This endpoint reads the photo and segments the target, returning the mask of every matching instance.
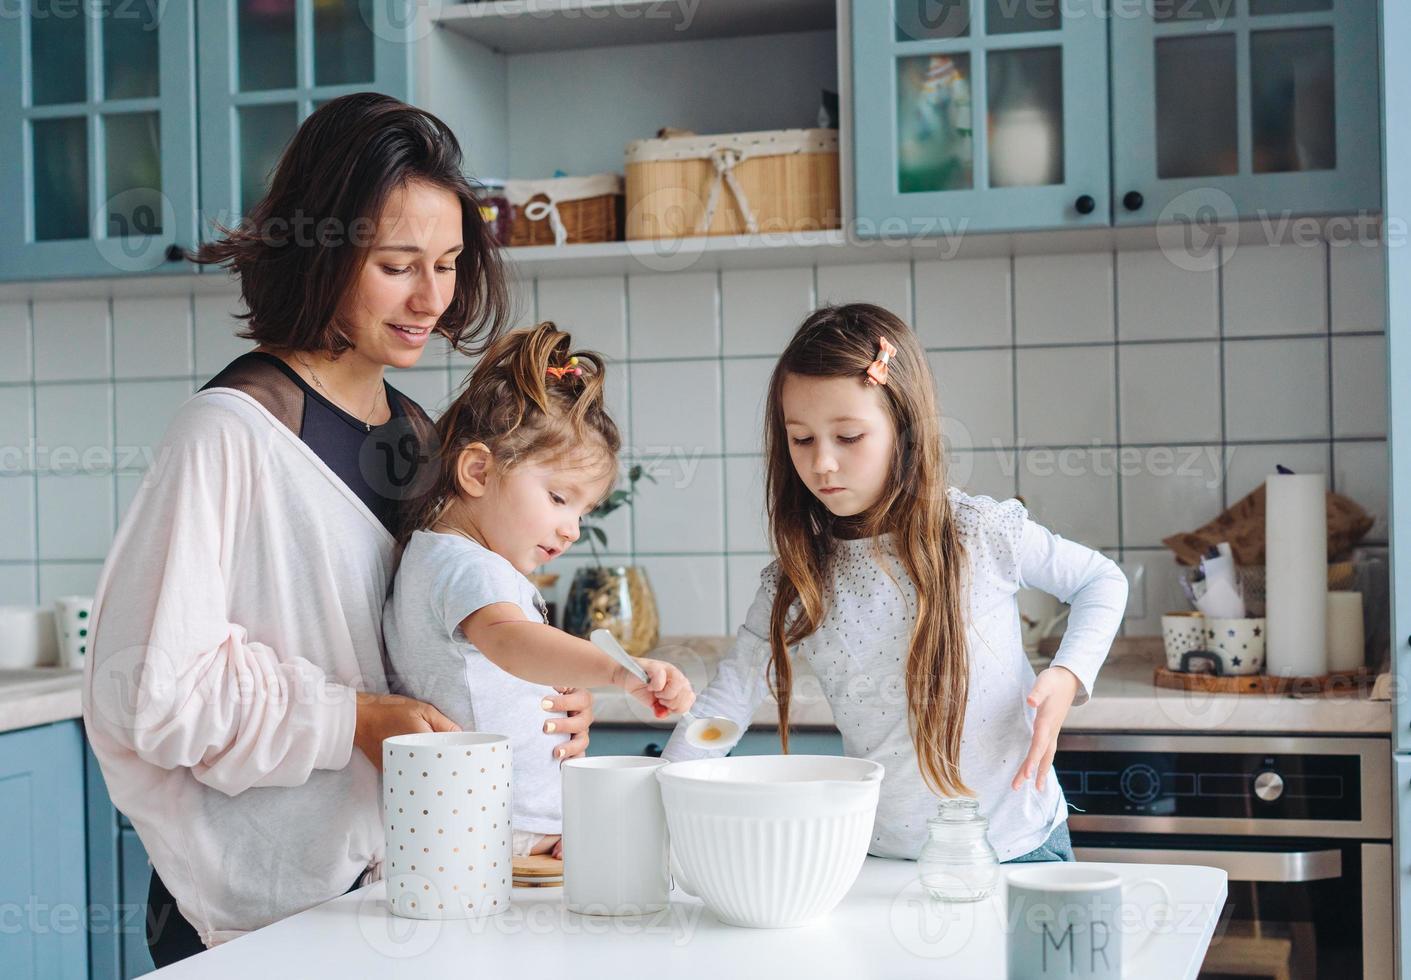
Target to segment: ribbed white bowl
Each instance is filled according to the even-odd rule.
[[[769,928],[801,925],[832,910],[854,883],[868,851],[884,768],[876,762],[828,756],[787,756],[779,755],[700,760],[671,764],[658,771],[679,885],[699,897],[718,918],[732,925]]]

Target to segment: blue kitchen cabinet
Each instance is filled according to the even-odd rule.
[[[0,963],[6,978],[88,977],[87,886],[84,822],[80,817],[84,806],[84,745],[78,722],[68,721],[0,734],[0,840],[4,841],[6,856],[0,865]]]
[[[1086,5],[1016,3],[1004,0],[858,0],[852,4],[851,32],[856,229],[860,237],[903,237],[1019,229],[1104,226],[1110,221],[1107,78],[1107,21]]]
[[[89,897],[94,925],[89,939],[89,976],[94,980],[127,980],[152,971],[154,967],[146,946],[145,923],[147,897],[151,873],[145,849],[127,819],[113,807],[96,758],[86,750],[87,826],[87,854],[89,873]]]
[[[189,3],[137,4],[112,1],[75,3],[68,0],[16,0],[0,19],[0,167],[8,177],[0,184],[0,207],[8,218],[0,239],[0,280],[190,271],[170,248],[194,244],[197,234],[197,176],[194,23]]]
[[[208,235],[213,221],[230,227],[265,194],[274,165],[300,122],[322,103],[345,94],[372,89],[407,101],[411,99],[412,58],[419,32],[421,4],[386,0],[198,0],[198,27],[201,39],[200,80],[200,127],[201,205]]]
[[[1378,2],[1369,0],[1148,0],[1111,19],[1113,206],[1118,225],[1317,214],[1376,212],[1381,208],[1378,51]]]

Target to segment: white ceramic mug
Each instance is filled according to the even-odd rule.
[[[0,606],[0,669],[19,669],[50,666],[61,663],[53,611],[27,606]]]
[[[1165,921],[1171,915],[1172,897],[1167,885],[1152,877],[1129,882],[1113,871],[1066,862],[1054,862],[1015,868],[1006,874],[1006,903],[1008,976],[1014,980],[1122,980],[1124,955],[1129,959],[1152,939],[1157,920]],[[1131,916],[1129,894],[1146,885],[1158,890],[1164,903],[1153,915]],[[1141,927],[1143,934],[1133,942],[1123,933]]]
[[[1226,675],[1248,675],[1262,672],[1265,660],[1265,632],[1266,622],[1264,618],[1235,618],[1231,619],[1209,618],[1206,622],[1207,648],[1218,657],[1222,673]]]
[[[656,772],[667,763],[657,758],[625,756],[579,757],[562,764],[564,885],[566,906],[575,913],[605,915],[633,915],[659,911],[667,906],[669,889],[667,824]]]
[[[500,914],[510,907],[512,880],[511,746],[506,736],[472,732],[436,732],[396,736],[383,741],[383,783],[387,894],[390,910],[398,916],[423,919],[472,918]]]
[[[92,616],[94,597],[72,595],[57,597],[54,601],[54,622],[58,644],[60,665],[69,668],[83,668],[91,642]]]
[[[1184,655],[1193,651],[1206,650],[1205,621],[1203,614],[1196,612],[1172,612],[1163,615],[1161,619],[1167,670],[1181,671]]]

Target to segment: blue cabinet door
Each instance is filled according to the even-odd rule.
[[[1111,18],[1114,208],[1117,224],[1266,217],[1272,220],[1299,214],[1374,212],[1380,209],[1380,165],[1377,7],[1375,0],[1250,0],[1238,3],[1182,2],[1128,5],[1124,15]]]
[[[194,245],[197,225],[197,179],[194,20],[189,4],[78,4],[52,0],[16,0],[0,19],[0,171],[0,205],[7,219],[0,235],[0,280],[190,272],[191,266],[168,253],[172,246]]]
[[[146,945],[145,924],[146,906],[151,870],[145,849],[129,823],[112,805],[100,768],[90,749],[86,756],[89,903],[94,923],[89,942],[89,975],[95,980],[129,980],[154,970]]]
[[[624,755],[635,756],[658,756],[671,737],[672,729],[643,726],[594,726],[591,733],[588,754],[592,756]],[[790,748],[792,754],[843,755],[842,740],[837,731],[818,731],[802,730],[791,733]],[[779,754],[781,750],[777,732],[772,730],[752,730],[746,732],[729,754],[733,756]]]
[[[410,101],[412,55],[418,39],[420,4],[402,0],[296,0],[275,4],[253,0],[198,0],[198,23],[201,40],[200,83],[200,156],[202,183],[203,236],[210,239],[217,225],[232,226],[265,194],[273,167],[300,122],[324,102],[341,95],[372,90]]]
[[[85,864],[83,743],[77,722],[65,722],[0,734],[0,838],[7,852],[0,864],[0,908],[5,910],[7,920],[0,924],[0,960],[5,978],[88,977],[87,882]]]
[[[1411,689],[1411,583],[1411,390],[1406,381],[1411,378],[1411,251],[1403,247],[1387,248],[1387,275],[1388,411],[1391,491],[1392,629],[1392,665],[1401,693]],[[1411,36],[1411,4],[1389,3],[1384,11],[1384,130],[1386,134],[1386,210],[1389,215],[1404,215],[1411,206],[1411,63],[1403,56],[1406,39]],[[1392,697],[1394,712],[1394,752],[1411,754],[1411,704],[1405,696]],[[1403,933],[1404,942],[1411,944],[1411,932]]]
[[[965,232],[1103,226],[1109,223],[1107,23],[1086,5],[1012,3],[1007,0],[857,0],[851,6],[851,35],[856,232],[859,237],[949,236]]]

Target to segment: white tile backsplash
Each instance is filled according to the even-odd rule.
[[[1120,341],[1216,338],[1219,332],[1218,280],[1217,275],[1219,252],[1213,248],[1202,256],[1182,254],[1179,266],[1162,250],[1118,252],[1116,264],[1118,333]]]
[[[714,272],[673,275],[641,274],[628,277],[628,315],[632,358],[678,358],[720,355],[720,344],[718,275]]]
[[[1019,345],[1113,341],[1115,334],[1113,299],[1113,258],[1111,253],[1081,253],[1053,256],[1021,256],[1014,259],[1015,338]]]
[[[1011,259],[1007,257],[917,262],[914,269],[916,308],[914,327],[923,345],[928,348],[991,346],[1009,346],[1013,338]]]
[[[764,409],[770,378],[775,366],[774,359],[751,358],[747,359],[728,359],[723,363],[724,379],[724,449],[730,453],[759,453],[763,451]]]
[[[1022,443],[1029,445],[1085,445],[1093,443],[1110,444],[1116,441],[1116,414],[1114,346],[1052,348],[1021,348],[1016,351],[1019,437]]]
[[[175,376],[189,377],[194,370],[193,349],[192,300],[190,296],[145,298],[115,297],[112,308],[114,343],[113,375],[117,378],[145,378]]]
[[[1146,449],[1124,448],[1122,456],[1122,533],[1124,547],[1160,547],[1163,538],[1175,533],[1194,530],[1218,516],[1222,509],[1223,459],[1219,445],[1202,446],[1164,446]]]
[[[26,381],[32,377],[32,359],[30,321],[30,304],[25,301],[0,303],[0,350],[4,351],[5,356],[0,358],[0,382]]]
[[[1196,526],[1257,485],[1278,462],[1303,472],[1332,471],[1335,486],[1379,516],[1373,540],[1386,539],[1385,348],[1382,329],[1383,249],[1274,250],[1245,245],[1222,268],[1213,252],[1192,272],[1157,251],[993,258],[526,281],[516,284],[517,326],[552,318],[573,333],[577,344],[608,356],[608,405],[623,435],[625,467],[635,459],[667,467],[666,482],[643,485],[638,506],[622,509],[603,522],[611,544],[604,561],[645,564],[657,589],[664,633],[735,631],[770,559],[763,497],[762,404],[775,357],[816,302],[878,302],[913,324],[939,380],[950,481],[968,491],[1002,498],[1023,492],[1035,518],[1067,537],[1103,548],[1146,573],[1144,616],[1128,618],[1127,635],[1159,632],[1159,613],[1186,605],[1162,537]],[[19,301],[0,308],[0,515],[10,534],[0,545],[0,602],[92,591],[116,521],[141,486],[141,473],[106,470],[110,440],[151,444],[183,397],[253,345],[237,338],[238,288],[212,292],[205,279],[190,296],[157,299],[43,300]],[[392,374],[391,381],[433,411],[460,384],[470,363],[459,355],[437,360],[429,350],[417,370]],[[97,448],[97,469],[80,477],[47,472],[48,456],[28,453],[30,439],[74,447],[63,461],[72,474],[86,448]],[[548,569],[564,576],[548,594],[561,602],[574,569],[594,560],[583,543]],[[179,378],[149,386],[132,379]]]
[[[626,282],[623,276],[542,280],[537,287],[538,314],[541,320],[553,321],[561,329],[572,333],[575,348],[594,350],[613,360],[621,360],[627,358]]]
[[[725,459],[726,522],[727,528],[726,549],[731,552],[770,551],[767,522],[764,471],[764,458],[760,456],[744,457],[730,457]]]
[[[698,453],[719,453],[721,449],[721,367],[718,361],[664,361],[632,364],[630,368],[632,443],[638,452],[652,454],[664,451],[681,452],[691,455]]]
[[[1334,437],[1384,437],[1387,433],[1387,343],[1385,335],[1366,336],[1336,336],[1332,338],[1332,387],[1333,433]]]
[[[1119,351],[1119,376],[1121,439],[1123,443],[1218,442],[1220,438],[1220,352],[1218,342],[1160,343],[1123,345]]]
[[[1333,487],[1337,492],[1353,499],[1375,518],[1375,522],[1367,537],[1366,542],[1386,542],[1389,537],[1389,459],[1386,442],[1373,441],[1369,442],[1341,442],[1334,445]]]
[[[937,388],[941,413],[951,449],[987,449],[1014,445],[1014,351],[1008,348],[994,350],[930,352],[927,357]]]
[[[1254,245],[1244,244],[1226,252],[1223,273],[1223,299],[1224,333],[1228,337],[1324,333],[1327,327],[1327,250],[1321,245]]]
[[[51,467],[70,472],[110,466],[113,440],[112,385],[88,383],[43,385],[36,387],[36,459],[41,468]]]
[[[105,300],[36,300],[33,305],[34,377],[39,380],[107,379],[112,373],[111,333],[109,319],[109,303]]]
[[[669,455],[647,461],[643,464],[656,482],[652,484],[639,484],[640,492],[634,505],[634,539],[636,553],[721,553],[724,549],[724,480],[722,459]]]
[[[1347,244],[1329,246],[1331,327],[1334,332],[1361,331],[1384,331],[1386,326],[1386,251],[1382,245]]]
[[[869,303],[883,307],[909,324],[913,324],[911,304],[911,267],[906,261],[818,267],[816,275],[817,296],[819,305],[829,304]]]
[[[802,268],[747,270],[726,270],[721,273],[721,310],[723,333],[723,352],[727,357],[754,355],[779,356],[813,307],[813,268]]]
[[[115,525],[115,489],[112,474],[75,473],[71,475],[41,475],[38,479],[38,541],[41,557],[45,559],[85,559],[101,561],[110,547]]]
[[[1230,342],[1225,345],[1225,384],[1226,439],[1233,441],[1327,438],[1329,434],[1327,339],[1321,337]]]

